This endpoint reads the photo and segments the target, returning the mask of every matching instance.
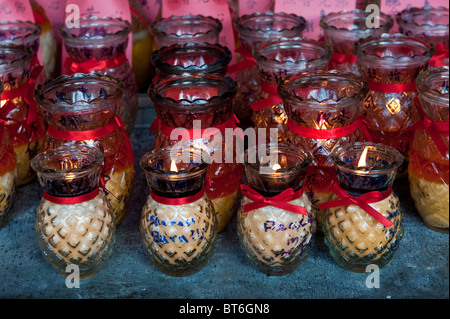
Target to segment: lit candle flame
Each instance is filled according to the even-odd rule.
[[[277,170],[281,169],[281,166],[277,163],[273,165],[272,169],[273,171],[277,171]]]
[[[0,103],[0,108],[1,108],[6,104],[7,100],[2,100]]]
[[[170,171],[173,172],[178,172],[178,170],[174,160],[172,160],[171,163]]]
[[[367,154],[369,149],[369,148],[370,147],[366,146],[362,154],[361,155],[361,156],[358,163],[358,167],[365,167],[366,165]]]

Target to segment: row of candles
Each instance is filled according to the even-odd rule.
[[[330,253],[339,265],[351,271],[364,271],[368,264],[386,265],[396,252],[403,234],[401,205],[392,188],[398,170],[409,177],[412,196],[425,223],[434,229],[448,232],[448,198],[434,193],[448,193],[448,120],[448,67],[428,68],[432,59],[437,67],[448,62],[448,53],[435,59],[433,42],[410,35],[387,35],[393,19],[383,14],[380,29],[365,28],[366,13],[356,10],[323,17],[324,41],[317,41],[300,38],[306,23],[302,17],[280,13],[257,13],[239,18],[236,23],[241,45],[239,62],[230,66],[231,52],[217,43],[221,22],[210,17],[188,16],[161,19],[152,26],[159,48],[151,58],[157,74],[147,93],[158,115],[150,129],[155,133],[155,148],[139,161],[152,191],[142,211],[140,227],[143,243],[151,260],[163,273],[173,276],[186,276],[199,271],[211,255],[218,234],[225,229],[237,210],[237,231],[242,247],[253,266],[268,274],[281,275],[294,271],[308,256],[316,231],[322,230]],[[36,229],[39,246],[47,260],[64,276],[67,264],[78,264],[83,278],[93,277],[112,251],[116,232],[129,208],[134,174],[134,158],[129,137],[136,116],[133,98],[136,94],[129,64],[124,57],[130,30],[126,21],[108,18],[84,18],[79,29],[60,28],[69,56],[66,75],[45,82],[34,52],[14,42],[0,46],[3,89],[0,122],[1,152],[0,187],[0,220],[5,224],[17,186],[31,182],[35,171],[45,194],[37,210]],[[216,138],[228,128],[239,132],[238,125],[243,129],[279,129],[275,139],[265,135],[248,144],[241,163],[237,150],[228,158],[218,151],[230,148],[230,140]],[[413,10],[413,16],[447,17],[446,33],[448,37],[448,8]],[[176,128],[186,128],[188,136],[172,140]],[[264,143],[268,146],[270,161],[259,151]],[[247,130],[233,136],[232,144],[247,134]],[[17,41],[30,41],[25,35]],[[212,127],[215,133],[206,135]]]

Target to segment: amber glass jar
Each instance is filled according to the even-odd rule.
[[[71,76],[62,76],[48,81],[44,84],[36,87],[35,97],[49,126],[44,150],[54,149],[63,146],[83,146],[96,147],[104,153],[104,162],[102,166],[102,177],[105,183],[105,191],[112,207],[117,226],[121,223],[129,208],[134,176],[134,157],[130,142],[118,113],[124,90],[122,82],[107,75],[91,74],[75,74]]]
[[[213,251],[217,237],[217,220],[213,205],[204,190],[207,165],[202,161],[201,152],[195,149],[190,149],[188,153],[178,155],[177,149],[165,148],[145,154],[141,160],[140,164],[146,175],[151,192],[142,211],[140,226],[142,240],[151,261],[164,273],[170,276],[181,277],[192,275],[199,271],[207,262]]]
[[[260,82],[260,86],[255,93],[255,102],[249,105],[253,109],[252,124],[255,129],[263,128],[267,129],[267,142],[270,142],[270,129],[278,129],[278,139],[280,142],[288,129],[287,124],[287,116],[283,104],[276,91],[278,85],[282,85],[287,78],[306,72],[327,71],[329,62],[331,58],[332,50],[330,46],[323,42],[299,38],[292,38],[290,39],[281,39],[262,43],[256,46],[252,52],[257,64],[258,78]]]
[[[118,113],[126,125],[126,130],[129,135],[133,132],[136,119],[138,107],[138,91],[134,74],[126,55],[131,30],[131,26],[128,21],[121,19],[91,17],[80,19],[80,28],[70,28],[65,24],[61,25],[60,32],[64,45],[69,56],[64,65],[66,69],[64,74],[69,75],[76,73],[93,73],[109,75],[120,80],[124,83],[124,92]]]
[[[416,119],[422,124],[428,123],[428,127],[420,125],[419,129],[415,131],[411,146],[408,173],[410,184],[410,190],[417,209],[425,225],[437,231],[448,233],[449,223],[449,137],[448,133],[449,111],[449,67],[442,67],[437,69],[427,71],[420,74],[417,79],[417,85],[420,103],[420,116]]]
[[[252,50],[259,44],[273,40],[284,38],[292,38],[301,37],[306,26],[306,21],[303,17],[292,14],[268,12],[263,13],[255,12],[255,13],[239,17],[235,20],[234,25],[240,43],[238,56],[240,63],[248,59],[254,59]],[[258,75],[258,71],[254,62],[253,66],[249,66],[235,72],[234,75],[239,87],[235,100],[234,111],[240,122],[240,126],[244,128],[251,126],[251,117],[253,112],[249,105],[259,99],[259,94],[260,81]]]
[[[317,218],[318,226],[322,227],[324,211],[319,209],[319,204],[327,201],[331,193],[331,187],[334,173],[334,164],[330,157],[330,155],[334,148],[345,144],[367,141],[369,137],[364,132],[364,126],[362,120],[362,103],[368,92],[368,85],[360,78],[349,73],[343,73],[335,70],[327,72],[308,73],[290,78],[284,85],[278,87],[278,93],[282,99],[287,114],[289,131],[283,136],[283,142],[300,146],[312,153],[313,161],[309,167],[305,183],[305,190],[310,197],[312,203],[317,210]]]
[[[236,136],[227,139],[226,129],[235,127],[234,116],[232,110],[234,97],[236,93],[237,85],[231,78],[210,74],[193,74],[186,73],[179,75],[172,75],[163,79],[159,79],[150,86],[148,93],[155,106],[159,125],[156,130],[155,143],[155,150],[175,145],[187,147],[193,145],[198,148],[203,149],[213,157],[207,168],[207,176],[210,180],[210,185],[206,188],[206,192],[214,205],[218,221],[218,232],[222,231],[229,223],[234,215],[240,203],[240,192],[239,188],[243,178],[243,166],[236,161]],[[182,134],[181,138],[177,135],[173,137],[173,133]],[[178,133],[175,129],[182,129]]]
[[[98,149],[76,146],[63,146],[57,149],[45,151],[36,156],[32,162],[33,169],[37,171],[39,181],[44,192],[43,197],[38,207],[35,225],[38,245],[42,252],[43,257],[65,278],[73,272],[67,271],[67,267],[73,265],[78,267],[80,279],[87,279],[97,274],[100,270],[103,263],[111,254],[115,241],[116,226],[112,210],[103,192],[99,189],[103,156],[102,152]]]
[[[298,146],[277,144],[275,150],[269,150],[271,159],[266,162],[259,159],[259,150],[255,148],[249,148],[245,155],[245,169],[248,185],[242,185],[243,199],[238,214],[237,231],[241,246],[251,264],[267,275],[286,275],[296,270],[303,261],[307,259],[312,246],[316,228],[315,211],[307,195],[302,189],[308,165],[312,162],[311,154]],[[267,147],[271,149],[271,144]]]
[[[361,40],[356,45],[356,54],[358,58],[358,66],[363,76],[369,85],[369,92],[364,102],[364,116],[369,130],[374,142],[381,143],[394,147],[401,152],[405,159],[403,166],[399,168],[398,178],[403,178],[407,176],[407,169],[409,154],[409,144],[411,137],[411,127],[415,122],[413,116],[415,101],[417,94],[415,79],[420,73],[427,69],[430,59],[434,52],[434,46],[422,38],[398,34],[392,35],[384,34],[380,37]]]
[[[30,78],[31,72],[31,63],[32,55],[31,51],[21,46],[10,45],[0,46],[0,79],[3,83],[4,87],[4,91],[1,95],[0,118],[4,120],[6,129],[11,143],[17,156],[18,174],[19,178],[18,182],[19,186],[27,184],[35,179],[35,173],[31,168],[30,162],[33,157],[41,151],[44,143],[46,130],[46,125],[41,113],[38,109],[35,101],[33,97],[33,93],[35,85],[35,79]]]

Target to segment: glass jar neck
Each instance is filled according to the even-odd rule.
[[[19,47],[9,46],[0,49],[0,79],[3,83],[3,91],[9,91],[19,87],[25,84],[29,81],[31,72],[31,56],[30,52]]]
[[[39,49],[41,32],[40,28],[37,24],[27,21],[2,21],[0,24],[0,42],[5,43],[16,45],[20,45],[26,47],[31,51],[32,55],[36,55]]]
[[[438,69],[427,70],[419,75],[417,80],[417,84],[421,106],[426,116],[429,120],[438,122],[443,121],[449,121],[449,67],[442,67]]]

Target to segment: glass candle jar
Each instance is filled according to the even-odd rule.
[[[428,68],[428,64],[434,51],[432,44],[420,38],[398,34],[393,35],[383,34],[381,37],[361,40],[356,45],[356,52],[358,59],[358,65],[362,74],[369,85],[369,92],[364,102],[364,116],[367,123],[367,127],[374,141],[380,143],[394,147],[401,152],[405,159],[404,164],[398,171],[398,178],[403,178],[407,176],[407,169],[409,146],[411,135],[411,127],[415,123],[412,114],[415,109],[416,85],[415,81],[417,76]]]
[[[306,174],[306,170],[312,159],[310,153],[295,145],[269,144],[270,155],[268,157],[260,156],[260,150],[253,147],[248,149],[245,154],[245,171],[249,185],[242,185],[243,196],[241,207],[238,213],[237,231],[241,246],[251,264],[259,270],[268,275],[285,275],[294,271],[308,256],[313,240],[316,228],[315,213],[307,194],[303,192],[302,187]]]
[[[394,24],[392,17],[381,12],[379,14],[376,21],[372,21],[370,17],[370,12],[368,13],[363,10],[356,9],[351,11],[344,10],[339,12],[333,12],[321,17],[320,24],[324,34],[324,40],[332,46],[333,50],[333,55],[329,65],[330,70],[335,69],[345,72],[349,72],[360,75],[358,68],[356,56],[354,50],[354,44],[359,40],[371,37],[377,37],[384,33],[388,33]]]
[[[33,92],[35,85],[35,79],[30,77],[31,71],[31,62],[32,56],[31,51],[24,47],[11,44],[0,45],[0,79],[3,83],[4,87],[4,91],[1,95],[0,118],[4,120],[6,129],[17,157],[18,173],[18,185],[21,186],[29,183],[35,179],[35,173],[31,168],[30,162],[33,157],[41,151],[44,143],[46,131],[46,125],[41,113],[38,109],[35,101],[33,97]]]
[[[270,140],[270,129],[277,129],[279,142],[281,140],[288,129],[287,124],[287,116],[281,99],[277,93],[277,86],[282,85],[287,78],[306,72],[327,71],[329,62],[332,54],[332,49],[328,44],[312,40],[297,38],[281,39],[258,44],[253,51],[253,55],[256,61],[260,86],[257,91],[259,97],[255,97],[255,102],[251,103],[250,107],[253,111],[252,120],[252,124],[255,129],[263,128],[267,129],[267,144]]]
[[[238,64],[229,67],[229,72],[234,74],[239,87],[235,100],[234,111],[240,122],[240,126],[244,128],[251,127],[252,125],[251,119],[253,112],[249,105],[258,100],[260,94],[259,92],[260,82],[252,51],[255,46],[262,43],[283,38],[294,38],[301,37],[306,26],[306,20],[302,17],[294,14],[278,13],[268,11],[264,13],[257,12],[239,17],[235,20],[234,25],[240,44],[238,50],[240,57]]]
[[[169,148],[149,152],[142,158],[140,164],[146,175],[151,192],[141,214],[140,229],[143,243],[150,259],[164,274],[176,277],[188,276],[197,273],[207,262],[213,251],[217,236],[217,221],[213,205],[204,190],[207,165],[203,162],[201,152],[188,148],[188,152],[180,153],[174,148]]]
[[[408,174],[410,185],[410,191],[416,207],[425,225],[437,231],[448,233],[449,225],[449,67],[442,67],[437,69],[425,71],[418,76],[417,81],[420,103],[420,118],[417,119],[419,127],[415,131],[410,150],[410,160],[408,170]]]
[[[98,189],[101,175],[101,165],[103,161],[103,155],[98,149],[71,146],[43,152],[32,159],[32,168],[37,171],[39,181],[44,193],[43,197],[38,207],[35,226],[38,245],[44,257],[62,276],[67,277],[72,271],[65,272],[70,264],[79,267],[80,279],[90,278],[99,272],[103,263],[111,254],[115,241],[115,223],[111,208],[103,192]]]
[[[15,20],[17,21],[0,21],[0,45],[11,44],[27,47],[30,51],[32,57],[31,60],[31,73],[30,77],[34,79],[38,83],[43,83],[47,79],[46,74],[38,59],[37,55],[40,47],[40,42],[41,30],[38,24],[27,21]]]
[[[37,85],[35,97],[49,126],[44,148],[46,150],[53,149],[63,146],[84,146],[95,147],[101,150],[105,157],[102,169],[102,176],[105,182],[105,188],[117,225],[121,223],[129,207],[134,175],[134,157],[129,138],[125,131],[123,123],[117,113],[122,100],[124,90],[122,82],[107,75],[94,74],[75,74],[71,76],[61,76],[55,79],[47,81],[44,85]]]
[[[207,176],[210,180],[210,184],[205,191],[213,203],[218,221],[218,231],[220,232],[228,225],[238,208],[240,201],[240,185],[243,179],[243,169],[242,164],[236,162],[236,152],[234,147],[237,143],[237,138],[232,134],[226,134],[228,129],[236,128],[236,121],[232,112],[233,102],[237,87],[235,81],[228,77],[223,77],[212,74],[191,74],[185,73],[181,75],[173,75],[163,79],[159,79],[150,86],[148,93],[154,104],[157,115],[157,119],[151,128],[155,133],[155,149],[159,149],[177,145],[202,149],[211,156],[207,171]]]
[[[399,31],[406,35],[411,35],[425,38],[435,46],[435,52],[430,61],[430,67],[436,68],[445,65],[449,65],[449,9],[442,7],[429,7],[417,8],[413,7],[404,10],[397,14],[396,20],[399,26]]]
[[[169,46],[176,44],[193,43],[219,43],[219,36],[223,28],[222,23],[217,19],[210,16],[196,15],[187,14],[180,16],[174,16],[158,19],[153,22],[151,26],[151,30],[154,36],[158,48]]]
[[[337,177],[333,185],[333,192],[328,202],[321,204],[321,208],[327,209],[323,229],[325,243],[328,247],[331,255],[338,264],[345,269],[356,272],[365,272],[368,265],[374,264],[381,268],[390,262],[398,248],[404,232],[403,227],[403,212],[398,197],[392,191],[392,186],[395,179],[396,172],[403,160],[401,153],[394,148],[381,144],[356,142],[352,145],[348,144],[334,149],[331,156],[335,164]]]
[[[5,121],[0,118],[0,195],[0,229],[6,225],[14,200],[17,187],[17,166],[16,155],[12,146],[9,140],[8,134],[5,127]],[[0,96],[3,91],[3,85],[0,80]]]
[[[188,43],[184,44],[177,44],[162,48],[154,52],[152,56],[152,62],[156,70],[157,76],[163,78],[170,75],[175,74],[189,73],[194,74],[202,73],[217,74],[222,76],[226,75],[228,66],[232,57],[231,51],[227,48],[217,43]]]
[[[118,112],[125,124],[127,133],[130,135],[134,128],[138,107],[138,91],[133,73],[129,62],[126,55],[131,27],[128,21],[110,17],[100,18],[93,16],[79,19],[80,27],[76,28],[69,27],[65,24],[61,24],[60,31],[68,57],[64,64],[66,69],[65,74],[70,75],[77,73],[94,73],[106,75],[110,75],[122,81],[125,88],[120,107]]]
[[[362,103],[368,91],[368,84],[352,74],[335,71],[329,71],[295,76],[291,78],[278,88],[278,92],[283,102],[288,118],[288,130],[283,138],[283,142],[300,146],[311,152],[313,156],[313,161],[308,170],[305,185],[305,189],[317,211],[317,220],[319,228],[323,225],[324,211],[319,209],[319,204],[325,202],[329,197],[332,191],[331,187],[333,178],[335,174],[333,161],[331,160],[330,155],[334,148],[346,144],[352,144],[358,141],[363,142],[371,139],[365,129],[362,119]]]

